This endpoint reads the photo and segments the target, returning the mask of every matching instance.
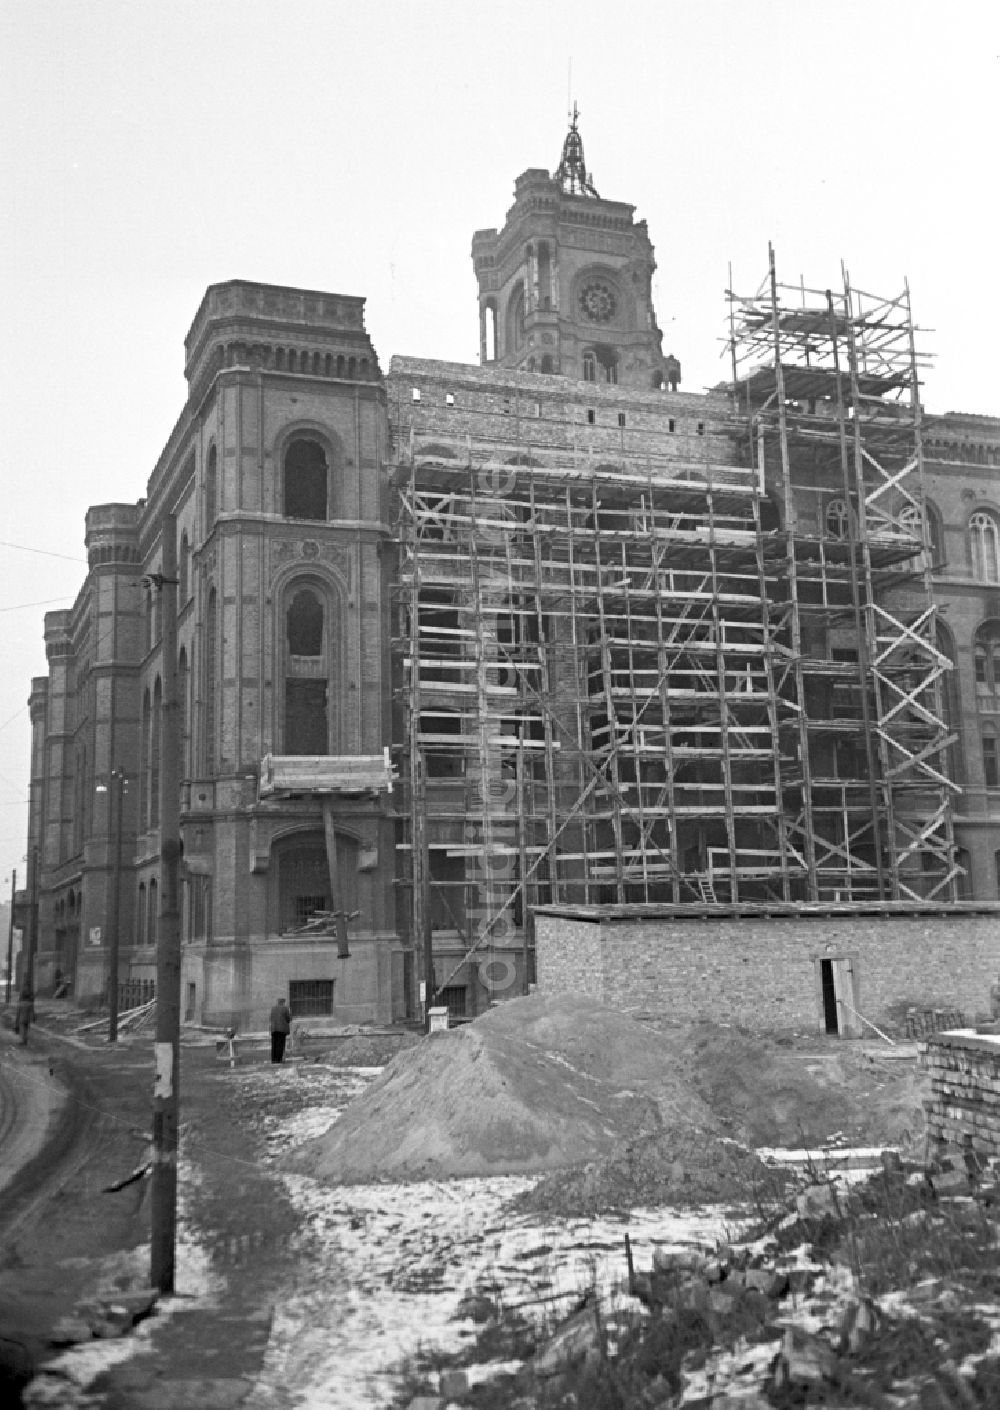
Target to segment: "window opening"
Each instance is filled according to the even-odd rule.
[[[449,1018],[461,1019],[467,1017],[467,986],[456,986],[446,986],[440,990],[436,997],[436,1001],[439,1005],[447,1007]]]
[[[300,439],[292,442],[285,455],[284,470],[284,512],[286,517],[314,520],[326,520],[328,513],[328,470],[326,456],[322,446],[311,440]]]
[[[205,513],[206,517],[205,528],[206,537],[211,530],[217,517],[218,497],[218,467],[216,446],[213,444],[210,449],[206,468],[205,481]]]
[[[991,514],[984,511],[979,511],[972,515],[969,524],[973,573],[976,578],[992,582],[1000,582],[1000,526]]]
[[[319,980],[293,980],[289,982],[289,1008],[292,1019],[299,1018],[331,1015],[333,1011],[334,979],[321,979]]]
[[[825,518],[827,532],[831,538],[842,541],[848,539],[850,526],[849,509],[847,504],[843,499],[835,498],[827,503]]]
[[[587,418],[588,424],[593,425],[596,423],[596,413],[594,409],[587,409]]]
[[[313,591],[302,588],[292,599],[286,615],[287,641],[290,655],[313,658],[322,656],[324,614],[323,607]]]

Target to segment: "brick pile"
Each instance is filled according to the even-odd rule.
[[[987,1158],[1000,1157],[1000,1035],[957,1034],[949,1033],[931,1038],[921,1052],[921,1063],[929,1078],[930,1095],[924,1101],[929,1144],[945,1142],[950,1147],[968,1147]]]
[[[936,1009],[911,1007],[906,1012],[905,1029],[907,1038],[913,1040],[922,1040],[941,1032],[966,1027],[966,1018],[961,1010],[952,1008]]]

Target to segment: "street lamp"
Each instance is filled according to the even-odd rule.
[[[97,785],[97,792],[108,792],[114,836],[112,859],[111,889],[107,907],[109,960],[109,1043],[117,1043],[119,1004],[119,975],[120,887],[122,856],[124,793],[127,779],[126,772],[119,766],[110,771],[111,789],[106,785]]]

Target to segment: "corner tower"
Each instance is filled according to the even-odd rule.
[[[645,389],[680,383],[680,363],[672,356],[664,357],[651,294],[655,258],[645,221],[634,221],[634,206],[601,198],[586,167],[576,107],[555,174],[528,168],[515,181],[515,198],[502,230],[479,230],[473,236],[472,253],[479,289],[481,363]]]

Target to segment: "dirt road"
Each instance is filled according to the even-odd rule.
[[[147,1161],[153,1072],[151,1036],[122,1041],[113,1049],[98,1040],[70,1042],[47,1031],[42,1014],[27,1050],[17,1047],[8,1028],[0,1030],[0,1069],[4,1074],[5,1108],[13,1131],[11,1151],[33,1155],[0,1194],[0,1348],[9,1402],[26,1369],[54,1354],[48,1338],[54,1326],[99,1289],[135,1289],[149,1282],[148,1179],[139,1179],[115,1193],[107,1189]],[[251,1387],[265,1347],[270,1318],[269,1289],[290,1224],[279,1183],[258,1166],[253,1132],[227,1109],[214,1047],[182,1045],[182,1146],[198,1147],[197,1169],[186,1166],[181,1236],[209,1249],[214,1269],[200,1270],[185,1288],[185,1258],[179,1258],[178,1294],[168,1318],[155,1318],[141,1357],[106,1372],[100,1388],[103,1406],[134,1406],[182,1403],[168,1387],[179,1371],[187,1382],[201,1382],[201,1410],[238,1404]],[[185,1297],[204,1293],[206,1280],[214,1282],[215,1319],[185,1313]],[[227,1383],[216,1394],[213,1382]]]

